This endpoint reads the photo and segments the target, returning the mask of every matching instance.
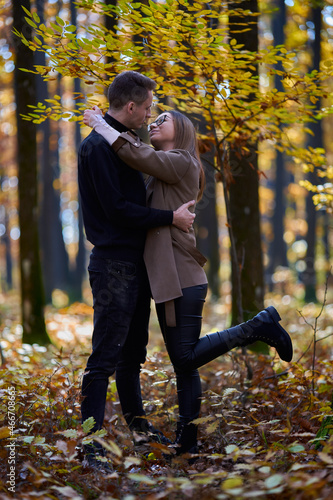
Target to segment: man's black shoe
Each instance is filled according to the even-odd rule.
[[[162,432],[158,430],[154,427],[145,419],[141,419],[140,425],[135,425],[129,426],[133,434],[133,441],[136,452],[142,456],[149,457],[150,453],[155,453],[156,451],[152,445],[153,442],[165,446],[165,447],[173,443]]]
[[[96,470],[106,474],[112,473],[113,471],[111,464],[108,461],[105,455],[105,452],[102,446],[99,443],[84,445],[84,452],[86,461],[88,466]]]
[[[148,423],[148,430],[147,434],[151,441],[159,443],[159,444],[168,445],[172,444],[172,441],[166,437],[163,433],[155,428],[154,428],[152,424]]]
[[[149,422],[145,419],[136,419],[136,423],[129,427],[133,434],[134,445],[139,444],[151,442],[155,442],[164,445],[169,445],[173,442],[167,438],[162,432],[158,430]]]

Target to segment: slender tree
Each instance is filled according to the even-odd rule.
[[[11,290],[13,286],[13,269],[12,240],[10,234],[10,212],[14,213],[11,202],[10,190],[5,190],[4,187],[8,182],[8,178],[11,167],[11,163],[13,147],[16,143],[15,139],[10,137],[10,135],[6,129],[8,124],[8,120],[15,121],[14,113],[6,116],[6,112],[2,105],[7,101],[7,96],[11,94],[13,86],[13,74],[6,71],[6,59],[0,56],[0,94],[2,97],[0,105],[1,111],[2,125],[0,131],[0,220],[2,228],[0,238],[0,249],[3,244],[3,252],[0,254],[4,256],[4,264],[0,267],[5,271],[0,273],[0,290]],[[11,25],[6,22],[0,28],[0,38],[2,39],[2,49],[5,48],[3,43],[6,39],[7,48],[11,49]],[[2,3],[0,7],[0,18],[7,19],[11,17],[11,5],[7,2],[6,4]]]
[[[201,159],[206,178],[206,184],[202,200],[197,204],[195,226],[197,230],[197,245],[199,249],[207,258],[207,263],[205,267],[209,286],[212,296],[216,298],[220,297],[220,281],[219,277],[220,259],[219,232],[218,226],[215,177],[216,171],[214,167],[215,159],[215,151],[213,147],[206,148],[204,141],[200,141]],[[208,131],[206,118],[202,114],[196,116],[198,123],[198,130],[199,134],[206,135]],[[210,21],[211,28],[216,29],[218,25],[217,19],[213,18]],[[190,5],[193,5],[193,0]]]
[[[288,266],[287,253],[286,244],[284,240],[284,220],[286,208],[285,190],[287,182],[287,175],[285,169],[285,157],[282,151],[277,148],[275,159],[275,175],[273,191],[274,191],[274,211],[272,219],[273,233],[273,237],[269,249],[269,260],[268,273],[269,283],[272,284],[271,277],[277,266]],[[278,11],[273,13],[272,22],[273,35],[275,45],[283,45],[285,42],[284,30],[286,22],[286,8],[284,0],[277,0],[276,4]],[[274,80],[274,86],[279,92],[283,91],[283,86],[281,76],[276,74]],[[279,71],[283,70],[281,63],[279,61],[276,66]]]
[[[237,255],[237,261],[232,258],[232,299],[232,322],[235,324],[251,317],[263,307],[264,291],[259,201],[259,178],[258,167],[257,142],[251,139],[251,132],[245,129],[239,136],[238,141],[231,145],[230,152],[230,163],[233,180],[230,184],[231,227],[235,240]],[[245,14],[245,19],[241,22],[247,24],[250,30],[245,32],[239,28],[239,17],[229,16],[229,28],[231,37],[237,40],[237,44],[243,45],[244,49],[254,52],[258,52],[258,28],[257,19],[252,16],[247,19]],[[250,0],[245,2],[248,9],[253,13],[258,13],[257,0]],[[238,279],[239,273],[241,273],[241,299],[242,309],[238,306],[240,301]],[[252,73],[258,75],[258,67],[253,65]],[[251,101],[251,93],[246,100]]]
[[[17,128],[17,147],[19,190],[20,251],[21,291],[21,304],[23,335],[23,342],[44,344],[50,342],[46,331],[44,317],[44,297],[39,250],[38,213],[37,184],[36,125],[22,120],[21,114],[26,113],[28,104],[36,102],[35,87],[35,77],[33,73],[23,72],[21,68],[33,69],[33,54],[28,48],[17,41],[15,45],[16,50],[15,57],[15,89]],[[13,27],[19,32],[23,32],[30,41],[32,37],[31,31],[25,21],[21,5],[30,10],[30,0],[22,0],[18,2],[13,2]]]
[[[75,262],[75,268],[71,273],[71,278],[70,299],[73,301],[78,301],[82,300],[82,285],[86,269],[85,268],[86,258],[85,241],[83,227],[83,219],[81,206],[79,200],[78,221],[78,234],[79,232],[78,250]],[[74,145],[77,156],[81,139],[81,131],[79,122],[74,123],[75,128]],[[70,6],[71,24],[77,28],[77,8],[73,0],[70,0]],[[75,105],[77,110],[77,96],[79,96],[81,91],[81,82],[79,78],[75,78],[73,83],[74,87]]]
[[[315,267],[315,259],[317,239],[316,233],[317,225],[317,212],[312,199],[312,195],[308,193],[306,199],[306,219],[308,227],[306,237],[307,247],[305,261],[305,267],[302,277],[305,287],[305,301],[316,301],[316,285],[317,281]],[[322,18],[322,7],[315,4],[312,10],[314,29],[314,38],[312,46],[313,62],[312,70],[319,71],[321,58],[321,40]],[[308,136],[308,148],[323,148],[323,139],[322,124],[321,120],[316,120],[308,125],[313,134]],[[318,184],[318,178],[315,171],[310,171],[307,175],[307,179],[313,184]],[[317,112],[319,112],[322,100],[318,99],[315,104]]]
[[[220,290],[219,269],[220,265],[219,242],[218,224],[216,206],[216,186],[215,179],[216,171],[214,168],[214,158],[215,154],[213,148],[208,151],[201,153],[201,159],[205,173],[206,179],[206,185],[202,199],[197,205],[196,212],[195,226],[197,231],[197,244],[198,248],[206,257],[208,261],[205,267],[209,286],[211,293],[217,299],[220,295]],[[204,120],[202,118],[200,129],[201,132],[205,126]]]
[[[13,286],[13,262],[11,248],[11,239],[9,233],[9,219],[7,211],[5,207],[5,224],[6,232],[3,237],[3,239],[5,246],[6,268],[6,285],[8,290],[11,290]]]
[[[110,32],[114,32],[115,29],[117,25],[117,21],[116,17],[112,11],[110,10],[108,14],[109,15],[105,15],[105,25],[106,29]],[[117,4],[117,0],[105,0],[105,5],[108,6],[116,6]],[[112,63],[113,59],[111,55],[108,58],[108,63]]]
[[[52,301],[52,292],[56,287],[67,291],[69,287],[69,263],[67,254],[62,235],[62,226],[60,216],[60,190],[55,188],[56,181],[59,179],[60,174],[58,144],[57,135],[59,135],[59,123],[48,120],[39,125],[38,160],[41,184],[40,218],[41,253],[46,302],[49,303]],[[49,98],[49,94],[48,83],[39,77],[36,82],[37,86],[37,95],[44,100]],[[36,1],[37,13],[42,23],[46,21],[44,13],[46,3],[45,0],[40,0]],[[35,52],[35,64],[40,65],[46,65],[46,60],[45,53],[41,52]],[[59,80],[56,84],[60,85]]]

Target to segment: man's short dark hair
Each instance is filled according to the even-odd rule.
[[[110,109],[120,109],[129,102],[132,101],[140,105],[148,98],[148,92],[153,91],[156,87],[156,83],[151,79],[135,71],[124,71],[115,77],[108,89],[108,98]]]

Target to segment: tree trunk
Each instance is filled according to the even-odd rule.
[[[45,344],[50,342],[45,326],[44,313],[44,295],[39,250],[37,182],[36,126],[31,122],[24,121],[20,115],[27,112],[29,104],[35,104],[36,99],[35,92],[35,76],[31,73],[22,72],[19,68],[33,68],[33,52],[28,48],[16,40],[14,44],[16,48],[16,58],[14,78],[16,105],[18,152],[17,153],[18,163],[19,193],[20,250],[21,292],[21,306],[23,333],[23,342]],[[23,32],[27,38],[31,39],[32,34],[24,19],[24,14],[21,5],[30,11],[30,0],[22,0],[18,2],[13,2],[13,25],[19,32]]]
[[[51,236],[53,260],[53,289],[57,288],[68,292],[71,286],[70,282],[69,265],[69,259],[63,236],[62,227],[60,199],[60,187],[55,189],[54,184],[59,181],[60,177],[59,147],[60,133],[58,122],[51,121],[50,149],[49,168],[50,173],[49,178],[50,183],[49,188],[52,204],[52,227]],[[58,74],[56,94],[61,96],[63,93],[61,86],[61,76]]]
[[[105,18],[105,27],[110,31],[114,32],[117,25],[117,20],[115,15],[109,16],[111,15],[106,15]],[[117,2],[117,0],[105,0],[105,5],[116,6]],[[111,63],[113,60],[110,56],[108,59],[108,63]]]
[[[216,186],[215,177],[216,171],[213,166],[214,160],[214,152],[210,151],[200,155],[206,178],[206,186],[202,198],[196,206],[196,216],[195,223],[198,249],[205,255],[208,261],[205,267],[208,281],[209,287],[214,298],[220,297],[220,286],[219,273],[220,261],[218,235],[218,223],[216,209]]]
[[[236,245],[238,262],[232,261],[232,323],[236,325],[240,321],[237,302],[236,289],[237,272],[241,271],[241,284],[242,306],[245,321],[263,308],[264,295],[263,268],[258,188],[259,188],[257,144],[249,141],[246,146],[249,150],[247,156],[238,154],[238,150],[231,150],[230,159],[234,181],[231,185],[230,192],[231,223]],[[258,51],[258,31],[257,18],[250,17],[242,19],[242,23],[248,23],[252,30],[244,33],[237,33],[237,23],[240,19],[229,17],[230,35],[236,39],[238,44],[244,44],[244,49],[254,52]],[[248,0],[245,7],[253,12],[258,12],[257,0]]]
[[[83,281],[86,270],[86,256],[85,241],[83,229],[83,222],[82,211],[80,205],[80,200],[78,200],[79,204],[78,217],[78,229],[79,235],[78,250],[75,262],[75,268],[71,273],[71,278],[70,301],[82,301],[82,291]],[[79,122],[75,122],[75,143],[74,145],[77,156],[81,140],[81,131]],[[72,25],[77,26],[76,6],[72,0],[70,1],[71,22]],[[79,95],[81,88],[81,83],[79,78],[74,78],[74,92],[75,96]],[[78,107],[77,100],[75,100],[75,106]],[[79,199],[79,192],[78,197]]]
[[[6,267],[6,288],[7,290],[11,290],[13,286],[13,265],[11,247],[11,239],[9,233],[9,218],[6,209],[5,216],[5,222],[6,232],[2,237],[5,245]]]
[[[284,155],[280,151],[276,151],[275,166],[274,192],[275,194],[274,198],[275,202],[274,213],[272,219],[273,233],[273,237],[270,243],[269,252],[268,279],[270,286],[272,283],[272,276],[277,266],[288,266],[286,242],[284,240],[284,219],[286,208],[286,200],[284,194],[286,186],[286,177]],[[286,22],[286,9],[284,0],[277,0],[278,12],[273,12],[273,19],[272,23],[274,40],[274,45],[283,45],[285,42],[284,29]],[[274,84],[277,91],[284,91],[280,76],[276,75]],[[279,62],[276,69],[283,69]]]
[[[317,283],[315,267],[315,258],[317,238],[316,236],[317,218],[317,212],[313,203],[312,195],[309,191],[306,198],[306,217],[308,228],[306,237],[307,247],[305,262],[306,269],[303,273],[302,278],[305,288],[305,300],[308,302],[316,301],[316,283]],[[319,72],[321,56],[321,40],[322,14],[320,6],[313,9],[313,20],[315,27],[315,39],[313,43],[313,68]],[[309,128],[312,130],[314,135],[309,135],[308,142],[308,146],[314,148],[323,148],[323,143],[322,122],[318,120],[309,124]],[[309,172],[308,179],[312,184],[318,184],[318,178],[315,172]],[[316,107],[319,112],[321,104],[319,99]]]
[[[40,225],[42,260],[42,265],[44,281],[46,301],[48,303],[52,302],[52,292],[55,288],[59,288],[63,290],[68,290],[69,286],[69,267],[68,258],[62,234],[62,226],[60,218],[60,201],[59,190],[54,188],[55,181],[59,179],[60,174],[59,169],[58,140],[59,129],[58,122],[50,122],[50,120],[45,120],[39,127],[40,140],[39,141],[39,159],[42,197],[41,198]],[[49,97],[48,87],[46,82],[39,78],[37,85],[38,98],[43,101]],[[39,15],[41,22],[44,22],[44,10],[45,0],[39,0],[37,3],[37,14]],[[35,52],[36,63],[42,66],[46,65],[45,52]],[[61,95],[58,88],[57,94]]]

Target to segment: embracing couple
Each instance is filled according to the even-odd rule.
[[[193,227],[195,203],[201,197],[205,182],[199,155],[195,128],[189,118],[175,110],[162,113],[148,127],[151,146],[144,143],[133,131],[142,127],[150,119],[155,81],[134,71],[126,71],[115,77],[108,89],[109,110],[103,117],[98,108],[85,111],[84,122],[94,129],[82,143],[79,151],[78,174],[81,205],[87,239],[93,244],[88,269],[93,298],[94,318],[92,349],[82,380],[82,421],[94,416],[95,424],[93,432],[102,428],[109,377],[115,373],[118,394],[123,414],[134,437],[138,434],[144,439],[172,445],[170,441],[147,420],[142,402],[140,382],[140,369],[146,358],[151,296],[155,301],[157,314],[165,345],[176,374],[179,411],[175,440],[172,444],[177,454],[197,453],[197,426],[191,422],[200,415],[201,385],[198,368],[236,347],[245,346],[260,340],[275,348],[282,360],[291,361],[293,351],[290,337],[279,323],[280,315],[271,305],[246,323],[200,337],[203,307],[207,291],[207,281],[203,266],[206,260],[197,249]],[[108,471],[108,464],[98,459],[104,454],[101,446],[96,442],[85,446],[85,455],[90,465]],[[145,184],[142,173],[149,175]]]

